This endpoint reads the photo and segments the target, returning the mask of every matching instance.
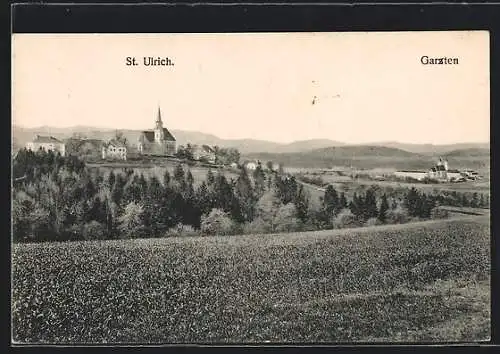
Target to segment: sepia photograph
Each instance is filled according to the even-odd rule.
[[[372,343],[474,343],[491,340],[490,119],[490,36],[488,31],[416,31],[408,32],[327,32],[116,34],[12,34],[11,266],[11,341],[12,345],[173,344],[341,344]]]

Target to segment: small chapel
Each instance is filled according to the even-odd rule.
[[[140,154],[145,154],[169,156],[175,155],[176,151],[176,138],[165,128],[163,126],[160,107],[158,107],[158,110],[154,129],[142,131],[138,139],[137,147]]]

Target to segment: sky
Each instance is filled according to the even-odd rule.
[[[187,34],[13,34],[12,100],[13,124],[25,127],[51,126],[55,127],[88,126],[118,129],[152,129],[160,105],[165,128],[198,131],[227,139],[248,138],[284,142],[313,139],[329,139],[349,143],[360,143],[388,141],[441,144],[464,142],[488,142],[490,134],[489,35],[486,31],[444,32],[394,32]],[[459,65],[423,65],[420,58],[425,55],[432,57],[458,57]],[[175,65],[150,67],[143,66],[143,57],[169,57]],[[140,66],[126,66],[126,57],[135,57]]]

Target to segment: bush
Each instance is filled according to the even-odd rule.
[[[433,208],[431,212],[431,219],[444,219],[449,217],[449,213],[447,210],[440,208]]]
[[[359,222],[356,217],[351,211],[350,209],[342,209],[338,214],[338,215],[333,218],[333,228],[344,228],[355,227],[359,226]]]
[[[106,239],[106,230],[105,226],[98,222],[94,220],[92,220],[84,225],[82,231],[84,240],[102,240]]]
[[[373,218],[369,218],[365,223],[364,226],[374,226],[381,225],[382,223],[378,218],[374,217],[371,217]]]
[[[190,225],[185,225],[181,223],[180,223],[175,226],[169,229],[165,234],[165,236],[170,237],[182,237],[195,236],[199,236],[199,232]]]
[[[223,210],[214,208],[207,216],[206,214],[201,217],[201,233],[208,235],[226,235],[230,234],[233,230],[233,223],[230,217]]]
[[[399,224],[408,222],[409,218],[408,211],[404,208],[400,206],[399,206],[394,209],[391,209],[387,211],[386,216],[387,223],[392,224]]]
[[[271,223],[259,217],[258,217],[249,223],[245,223],[243,227],[243,233],[246,234],[260,234],[271,233],[273,230]]]

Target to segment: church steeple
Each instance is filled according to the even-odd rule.
[[[157,114],[156,125],[157,129],[159,127],[163,127],[163,122],[162,122],[160,106],[158,106],[158,110]]]
[[[159,104],[158,107],[158,111],[156,120],[155,125],[155,141],[159,143],[161,143],[164,139],[164,135],[163,124],[161,116],[161,112]]]

